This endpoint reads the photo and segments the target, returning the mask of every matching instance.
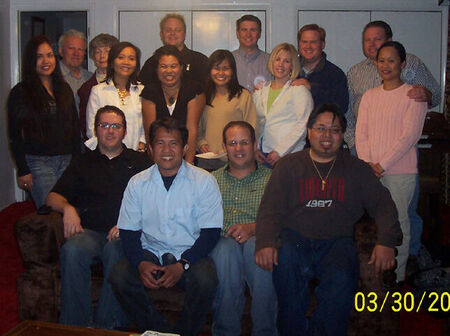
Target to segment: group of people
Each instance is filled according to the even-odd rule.
[[[168,13],[159,23],[162,44],[140,69],[140,49],[129,42],[121,42],[109,34],[99,34],[89,44],[89,55],[97,68],[93,75],[82,68],[87,41],[82,33],[70,29],[59,40],[60,63],[45,35],[34,37],[28,43],[23,56],[22,81],[12,89],[7,104],[11,150],[17,166],[18,186],[30,192],[37,207],[45,204],[62,214],[66,241],[61,250],[61,323],[112,329],[130,326],[195,336],[202,330],[208,311],[213,311],[212,335],[239,335],[247,284],[252,298],[252,335],[345,335],[360,268],[353,236],[353,226],[366,210],[375,220],[379,236],[370,261],[378,273],[396,267],[397,281],[403,281],[408,256],[417,255],[420,245],[421,221],[417,214],[418,181],[416,145],[421,134],[427,109],[440,103],[440,88],[423,63],[392,38],[390,26],[381,20],[367,24],[362,34],[365,60],[352,67],[347,75],[325,57],[325,30],[315,24],[304,25],[298,32],[298,49],[288,43],[278,44],[269,55],[257,46],[261,33],[261,21],[253,15],[245,15],[236,21],[237,51],[215,50],[209,58],[185,46],[186,27],[183,16]],[[182,316],[174,326],[155,309],[145,291],[178,286],[187,290]],[[90,266],[101,261],[105,279],[96,311],[91,311]],[[310,300],[309,281],[315,277],[320,281],[315,291],[319,303],[311,319],[305,318]],[[213,159],[196,158],[196,154],[209,154]]]

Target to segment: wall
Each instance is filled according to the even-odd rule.
[[[265,10],[267,14],[266,39],[266,49],[269,50],[278,43],[286,41],[296,44],[295,32],[298,24],[298,10],[368,10],[431,11],[442,10],[444,23],[440,31],[435,33],[442,35],[442,48],[436,52],[447,53],[447,26],[448,14],[447,7],[439,7],[436,0],[338,0],[237,0],[233,1],[193,0],[82,0],[0,0],[0,36],[5,47],[9,44],[10,48],[0,48],[0,69],[4,75],[0,77],[0,103],[4,105],[8,89],[19,81],[18,52],[19,48],[18,39],[18,11],[26,11],[79,10],[88,12],[89,38],[102,32],[109,33],[119,36],[119,11],[125,10],[129,11],[156,10],[164,11],[185,10]],[[6,137],[5,122],[0,122],[0,192],[0,209],[12,202],[21,198],[22,194],[14,190],[13,166],[9,155]],[[442,57],[441,76],[440,80],[443,84],[445,76],[445,57]],[[0,118],[5,121],[5,109],[1,109]],[[158,29],[158,27],[145,27],[144,23],[135,23],[143,25],[144,29]],[[361,44],[359,40],[354,42]]]

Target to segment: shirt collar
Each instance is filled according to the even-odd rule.
[[[321,59],[320,59],[318,63],[309,73],[315,72],[319,72],[324,68],[326,60],[326,53],[322,51]],[[304,72],[303,68],[304,66],[304,59],[301,55],[300,58],[301,72],[305,73]]]
[[[246,53],[243,49],[239,48],[238,51],[239,55],[243,57],[244,58],[249,61],[253,61],[256,60],[261,53],[261,51],[258,47],[253,53],[250,54]]]
[[[239,179],[229,173],[229,164],[228,164],[223,168],[224,172],[223,173],[226,178],[235,181],[239,181],[244,183],[251,182],[255,179],[259,178],[260,174],[264,171],[260,168],[260,164],[256,161],[255,160],[256,165],[256,169],[249,174],[243,178]]]

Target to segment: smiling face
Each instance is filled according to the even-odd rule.
[[[326,112],[319,114],[311,129],[308,128],[308,136],[311,146],[311,156],[315,162],[329,162],[335,158],[343,142],[343,132],[338,118],[337,117],[333,119],[334,115],[330,112]]]
[[[42,79],[47,78],[52,74],[54,70],[56,65],[56,61],[55,56],[52,49],[49,44],[45,43],[41,43],[36,52],[36,72],[38,76]]]
[[[169,132],[164,128],[159,128],[156,132],[154,139],[150,147],[154,162],[156,163],[162,176],[174,176],[178,171],[182,163],[182,159],[187,149],[187,145],[183,146],[181,135],[179,131],[173,130]]]
[[[85,45],[85,41],[81,38],[77,36],[67,36],[64,41],[64,45],[59,51],[62,58],[62,62],[70,69],[72,69],[80,67],[84,59],[86,46]]]
[[[386,34],[384,29],[380,27],[370,27],[366,29],[363,35],[363,51],[365,56],[373,60],[375,60],[379,48],[386,42],[391,39],[386,39]]]
[[[273,74],[276,79],[279,79],[283,81],[287,81],[289,79],[291,71],[292,71],[292,57],[290,52],[282,49],[279,52],[273,61],[272,70],[273,68]]]
[[[405,61],[402,62],[399,55],[397,51],[394,47],[389,46],[387,47],[383,47],[380,51],[378,56],[377,63],[378,72],[383,80],[384,82],[395,80],[400,80],[401,71],[405,66]]]
[[[94,56],[94,63],[97,68],[100,72],[106,72],[108,57],[109,52],[111,48],[108,46],[101,46],[103,47],[98,47],[95,49]]]
[[[122,150],[122,141],[126,135],[126,131],[123,127],[124,124],[121,116],[113,112],[105,112],[100,115],[99,122],[95,126],[95,134],[97,138],[98,142],[98,146],[101,153],[106,155],[111,153],[115,153]],[[118,124],[122,125],[121,129],[110,127],[106,129],[98,126],[105,123],[112,124]]]
[[[255,166],[255,152],[257,147],[257,143],[252,141],[250,131],[246,128],[239,126],[232,126],[225,132],[226,141],[224,145],[224,148],[228,156],[229,165],[231,169],[237,169],[241,170],[246,169],[253,169]]]
[[[252,21],[244,21],[240,23],[239,28],[236,33],[237,38],[239,41],[240,47],[248,49],[253,50],[257,48],[257,43],[261,35],[258,24]]]
[[[184,46],[185,36],[186,38],[186,33],[183,25],[181,21],[175,18],[168,18],[164,24],[163,29],[160,33],[161,39],[164,45],[172,45],[176,47],[180,50],[182,50]]]
[[[230,65],[228,60],[226,59],[221,62],[213,66],[210,72],[210,75],[212,80],[216,86],[216,88],[223,87],[227,87],[227,86],[231,79],[233,72]]]
[[[157,72],[158,77],[160,81],[163,86],[171,87],[174,86],[179,85],[181,78],[182,71],[182,67],[176,57],[172,55],[162,55],[159,61]]]
[[[306,64],[317,64],[321,57],[322,52],[325,47],[325,42],[320,40],[320,32],[313,30],[305,30],[302,34],[298,42],[298,49]]]
[[[137,62],[136,57],[136,53],[134,49],[130,47],[126,47],[121,50],[119,54],[114,60],[114,76],[116,76],[128,79],[135,70]]]

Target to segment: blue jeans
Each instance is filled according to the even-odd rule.
[[[413,196],[408,208],[408,214],[410,222],[410,234],[411,236],[410,241],[409,254],[418,256],[421,245],[421,238],[423,227],[423,223],[422,218],[418,215],[417,210],[419,198],[420,190],[419,180],[419,176],[417,173],[416,178],[416,183]]]
[[[164,332],[173,332],[181,334],[183,336],[198,335],[205,323],[207,313],[211,307],[214,297],[217,285],[217,277],[215,267],[213,261],[209,258],[204,258],[191,265],[190,269],[186,271],[176,285],[186,290],[186,295],[182,315],[174,327],[169,322],[169,321],[157,312],[146,292],[146,288],[140,278],[138,270],[130,264],[126,258],[122,258],[113,269],[109,276],[109,280],[116,296],[127,315],[136,325],[141,332],[149,329]],[[160,265],[158,258],[151,252],[144,250],[144,260]]]
[[[33,179],[33,186],[31,191],[31,195],[36,206],[38,208],[43,205],[48,194],[69,164],[71,159],[71,154],[64,155],[48,156],[30,155],[26,154],[25,158]]]
[[[251,315],[252,321],[252,336],[276,336],[276,296],[271,273],[262,269],[255,264],[254,252],[255,248],[255,236],[251,238],[243,244],[239,244],[234,238],[221,237],[210,255],[216,265],[219,282],[213,306],[213,319],[212,332],[213,336],[225,335],[241,335],[241,319],[245,302],[245,283],[247,283],[252,297]]]
[[[308,239],[291,230],[284,230],[281,235],[282,245],[278,252],[278,266],[274,266],[273,278],[278,300],[278,317],[277,322],[280,335],[290,336],[301,335],[325,335],[334,336],[347,335],[348,322],[354,294],[356,290],[359,276],[359,264],[355,242],[352,237],[346,237],[329,240],[320,240]],[[314,289],[318,302],[317,307],[309,322],[306,315],[310,302],[310,281],[313,277],[319,279],[319,285]]]
[[[409,254],[410,238],[411,238],[410,227],[410,222],[408,213],[408,209],[412,200],[416,183],[417,174],[396,174],[392,175],[385,175],[380,180],[383,185],[388,189],[395,204],[398,214],[398,218],[403,236],[402,244],[397,247],[398,254],[396,258],[397,262],[396,274],[397,276],[397,281],[403,281],[405,278],[406,265]]]
[[[111,329],[128,325],[128,321],[118,302],[113,293],[107,278],[112,268],[123,256],[123,251],[119,239],[109,241],[106,239],[107,233],[84,229],[84,232],[76,234],[69,239],[62,247],[60,255],[61,267],[61,312],[59,322],[63,324],[82,326],[93,326],[105,329]],[[102,262],[103,268],[104,279],[97,308],[93,318],[91,292],[91,272],[90,267],[98,262]]]

